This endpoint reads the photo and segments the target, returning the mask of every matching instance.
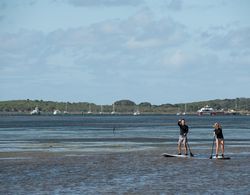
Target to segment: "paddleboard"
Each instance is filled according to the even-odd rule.
[[[193,155],[195,156],[185,155],[172,154],[168,153],[163,153],[162,156],[167,157],[171,157],[184,158],[188,158],[203,159],[210,159],[207,155],[199,154]],[[217,156],[213,156],[212,159],[219,160],[228,160],[232,158],[228,157],[224,157],[224,159],[222,156],[218,156],[218,158],[215,157]]]
[[[162,156],[167,157],[174,157],[185,158],[189,158],[192,156],[186,155],[181,155],[175,154],[163,153]]]
[[[212,159],[219,160],[230,160],[231,158],[230,157],[226,157],[218,156],[218,158],[215,157],[217,156],[213,156]]]

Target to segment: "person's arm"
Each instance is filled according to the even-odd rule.
[[[218,133],[218,129],[214,129],[214,137],[217,138]]]
[[[178,126],[181,126],[181,120],[179,118],[178,122]]]

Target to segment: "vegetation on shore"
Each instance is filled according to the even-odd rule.
[[[237,98],[235,99],[220,99],[188,103],[172,104],[153,105],[148,102],[144,102],[137,104],[130,100],[121,100],[117,101],[112,105],[97,105],[93,103],[83,102],[72,103],[70,102],[59,102],[39,100],[20,100],[4,101],[0,101],[0,112],[10,112],[29,113],[37,107],[43,113],[51,113],[55,110],[66,111],[73,114],[81,114],[89,112],[93,113],[110,113],[114,111],[121,114],[133,113],[138,109],[140,113],[147,114],[176,114],[177,112],[196,113],[198,109],[208,105],[218,110],[223,109],[226,111],[229,110],[234,110],[239,112],[243,112],[250,113],[250,98]]]

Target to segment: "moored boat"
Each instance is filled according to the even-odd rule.
[[[134,116],[139,115],[140,115],[140,114],[139,110],[136,110],[133,114]]]
[[[54,109],[53,115],[60,115],[61,113],[61,111],[57,109],[55,111]]]
[[[29,113],[32,115],[40,115],[41,113],[38,107],[34,107],[36,108]]]
[[[197,111],[198,115],[222,115],[224,114],[224,110],[223,109],[221,110],[216,110],[211,107],[207,105],[206,106],[202,108]]]

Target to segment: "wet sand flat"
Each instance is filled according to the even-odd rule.
[[[62,152],[20,152],[0,153],[1,161],[0,159],[1,185],[0,194],[179,194],[177,193],[185,194],[196,193],[201,194],[208,193],[225,194],[223,193],[236,194],[250,194],[249,188],[250,174],[249,155],[233,156],[231,160],[227,161],[223,161],[204,159],[190,159],[169,158],[160,156],[167,148],[161,147],[143,151],[137,151],[98,153]],[[244,153],[244,147],[240,151]],[[205,153],[209,153],[208,149]]]

